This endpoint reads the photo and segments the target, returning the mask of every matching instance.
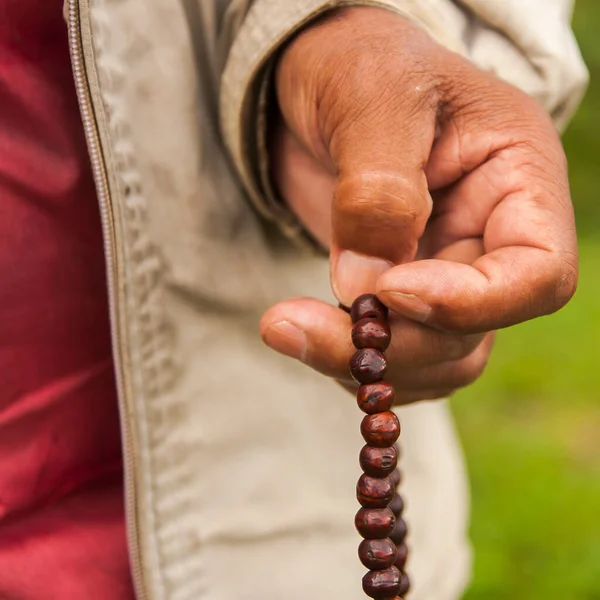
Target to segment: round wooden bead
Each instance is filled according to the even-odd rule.
[[[365,445],[360,452],[359,459],[360,465],[363,471],[367,474],[374,477],[384,477],[390,474],[396,468],[397,462],[397,450],[395,446],[386,447],[384,448]]]
[[[377,447],[388,447],[393,446],[400,434],[400,424],[397,416],[391,411],[374,414],[365,416],[361,424],[361,433],[364,439],[369,445]]]
[[[362,319],[369,318],[373,318],[383,322],[387,320],[388,310],[386,306],[382,304],[374,294],[363,294],[354,301],[350,310],[352,322],[355,323]]]
[[[395,526],[392,532],[389,537],[393,541],[397,544],[403,543],[406,537],[407,533],[407,526],[405,521],[401,518],[397,518]]]
[[[369,571],[363,578],[362,582],[364,591],[369,597],[379,599],[394,597],[398,594],[401,586],[401,573],[396,567],[392,566],[382,570]]]
[[[371,383],[382,380],[385,374],[387,367],[387,363],[384,355],[378,350],[371,348],[365,348],[357,350],[350,360],[350,372],[355,381],[362,384]]]
[[[395,469],[390,475],[390,476],[395,487],[399,487],[398,486],[401,480],[401,474],[399,470]],[[399,455],[399,450],[398,452],[398,457]]]
[[[404,509],[404,502],[401,496],[396,493],[393,498],[389,505],[390,510],[393,512],[396,517],[399,517],[402,513]]]
[[[403,596],[407,594],[410,590],[410,581],[407,574],[403,571],[401,573],[401,577],[400,588],[398,594]]]
[[[395,562],[395,566],[402,571],[406,564],[408,556],[408,548],[406,544],[402,543],[397,545],[397,557]]]
[[[357,513],[355,517],[355,525],[357,530],[362,537],[366,539],[376,539],[387,538],[391,533],[395,526],[396,519],[389,508],[374,509],[368,508],[361,508]]]
[[[364,384],[359,387],[357,394],[357,402],[360,409],[367,414],[371,414],[389,411],[394,404],[395,394],[393,386],[389,383],[385,381],[379,381],[374,383]]]
[[[356,486],[356,496],[361,505],[367,508],[385,508],[390,502],[394,496],[395,489],[390,478],[386,477],[380,478],[367,475],[361,475]]]
[[[363,540],[358,549],[359,558],[364,566],[369,569],[378,570],[384,569],[390,567],[395,563],[397,556],[397,550],[395,544],[388,538],[382,539],[367,539]]]
[[[352,342],[357,349],[366,348],[373,348],[384,352],[389,346],[391,339],[391,334],[390,327],[384,322],[368,318],[362,319],[354,324],[352,331]]]

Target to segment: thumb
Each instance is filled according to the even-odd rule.
[[[339,301],[348,306],[361,293],[374,292],[377,278],[391,266],[412,260],[431,211],[431,200],[424,171],[434,138],[437,106],[433,80],[423,68],[417,70],[410,65],[410,58],[416,51],[412,46],[423,43],[424,34],[403,18],[384,10],[360,7],[342,10],[299,35],[281,57],[276,78],[279,106],[287,126],[312,155],[329,168],[336,178],[332,209],[331,273],[333,290]]]

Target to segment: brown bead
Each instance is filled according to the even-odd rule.
[[[395,566],[402,571],[406,564],[408,556],[408,548],[406,544],[402,543],[397,545],[397,557],[395,562]]]
[[[387,321],[388,310],[386,306],[382,304],[374,294],[363,294],[354,301],[350,310],[352,322],[355,323],[362,319],[369,318],[373,318],[383,322]]]
[[[352,342],[357,349],[366,348],[374,348],[383,352],[388,348],[391,340],[391,333],[390,328],[387,323],[372,319],[362,319],[354,324],[352,331]]]
[[[403,513],[404,507],[404,502],[401,496],[396,493],[394,497],[390,503],[389,507],[392,511],[397,518]]]
[[[399,487],[398,486],[401,480],[401,474],[399,470],[395,469],[390,475],[390,476],[395,487]],[[396,445],[396,449],[398,449],[397,447]],[[399,453],[398,451],[398,455],[399,457]]]
[[[396,567],[392,566],[386,569],[370,571],[363,577],[362,583],[364,592],[371,598],[380,599],[385,599],[394,598],[399,592],[401,585],[401,573]]]
[[[352,357],[350,361],[350,372],[355,381],[362,384],[380,381],[384,377],[387,367],[387,363],[385,357],[380,351],[370,348],[364,348],[357,351]]]
[[[394,404],[395,394],[393,386],[389,383],[385,381],[379,381],[374,383],[364,384],[359,387],[357,394],[357,402],[360,409],[367,414],[371,414],[389,411]]]
[[[355,525],[357,530],[364,539],[379,539],[389,537],[395,526],[396,519],[392,512],[387,508],[376,509],[366,508],[361,508],[357,513],[355,517]]]
[[[390,567],[395,563],[397,556],[397,550],[395,544],[388,538],[382,539],[367,539],[362,541],[358,550],[359,558],[364,566],[369,569],[378,570],[384,569]]]
[[[365,473],[374,477],[384,477],[390,474],[396,468],[397,462],[397,450],[395,446],[383,448],[366,445],[362,449],[359,456],[360,466]]]
[[[407,594],[410,590],[410,581],[408,576],[403,570],[401,573],[401,577],[400,588],[398,592],[398,594],[402,595],[403,596]]]
[[[395,527],[389,537],[397,544],[403,543],[406,537],[407,533],[407,526],[405,521],[401,518],[397,518]]]
[[[395,490],[389,477],[381,478],[376,478],[363,474],[360,478],[357,484],[357,498],[361,505],[367,508],[385,508],[393,498]]]
[[[365,416],[361,424],[361,433],[364,439],[369,445],[377,447],[388,447],[393,446],[400,434],[400,424],[397,416],[391,411],[374,414]]]

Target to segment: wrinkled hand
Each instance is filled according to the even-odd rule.
[[[388,352],[388,378],[396,385],[399,402],[441,397],[477,378],[485,367],[492,343],[491,331],[558,310],[574,294],[577,278],[577,247],[565,158],[557,132],[543,108],[525,94],[442,47],[406,19],[381,9],[362,7],[339,10],[298,35],[280,58],[275,79],[281,114],[273,142],[274,180],[284,198],[319,240],[330,247],[331,281],[336,297],[347,306],[360,293],[375,292],[391,310],[393,343]],[[260,329],[267,344],[342,382],[348,382],[348,360],[352,353],[349,316],[342,310],[313,299],[295,299],[274,306],[264,315]]]

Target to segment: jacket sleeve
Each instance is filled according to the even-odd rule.
[[[276,223],[288,237],[300,239],[306,235],[295,217],[272,191],[268,176],[268,157],[265,145],[266,130],[265,119],[272,63],[279,48],[300,28],[325,11],[341,6],[356,5],[379,6],[403,15],[422,27],[440,44],[467,57],[481,68],[492,72],[535,97],[546,107],[560,131],[564,128],[579,104],[587,85],[588,75],[570,26],[573,0],[504,0],[500,2],[485,0],[339,0],[234,0],[230,5],[225,24],[228,51],[223,55],[220,85],[220,115],[223,140],[249,197],[259,212],[267,219]]]

